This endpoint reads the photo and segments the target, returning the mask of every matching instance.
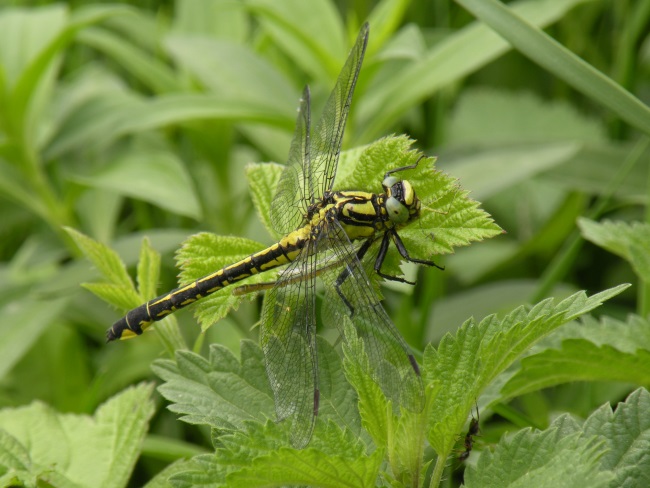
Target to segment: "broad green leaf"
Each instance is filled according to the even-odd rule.
[[[176,351],[176,363],[169,360],[158,361],[153,365],[155,373],[166,382],[159,388],[162,395],[171,402],[170,410],[182,415],[181,419],[190,423],[207,425],[221,432],[232,432],[245,429],[250,422],[262,422],[275,418],[273,395],[268,382],[261,349],[255,343],[246,340],[241,342],[241,361],[223,346],[215,344],[211,346],[209,360],[188,351]],[[344,377],[338,355],[325,341],[319,339],[318,345],[320,354],[319,371],[321,382],[320,410],[314,440],[318,437],[326,422],[331,419],[341,426],[347,427],[347,432],[358,432],[359,422],[355,406],[355,397]],[[279,427],[284,433],[284,445],[288,445],[287,424],[280,423]]]
[[[381,0],[374,5],[372,10],[369,14],[367,20],[372,29],[371,46],[383,46],[388,38],[399,29],[402,20],[410,2],[406,0]]]
[[[567,49],[541,30],[532,25],[523,17],[497,0],[456,0],[460,4],[493,29],[519,51],[579,91],[611,110],[628,123],[650,135],[650,109],[642,102],[620,85]]]
[[[152,385],[141,385],[126,390],[99,407],[94,416],[60,414],[42,403],[36,402],[24,407],[3,409],[0,413],[0,428],[10,435],[29,453],[31,475],[38,476],[44,474],[45,467],[57,475],[68,479],[78,486],[122,487],[126,485],[136,461],[154,408],[151,399]]]
[[[39,300],[29,297],[25,297],[21,299],[13,301],[1,309],[0,332],[0,377],[4,378],[11,369],[33,345],[45,329],[51,325],[53,321],[58,320],[62,312],[69,303],[68,299],[46,300]]]
[[[346,341],[343,346],[343,350],[345,358],[344,365],[346,377],[359,396],[359,411],[363,427],[370,435],[376,446],[382,446],[386,445],[389,433],[396,422],[394,418],[392,409],[380,387],[372,378],[368,359],[363,347],[363,341],[358,338],[351,324],[346,330]]]
[[[247,4],[257,16],[262,26],[278,45],[288,53],[295,63],[317,80],[333,82],[338,74],[342,63],[352,43],[345,42],[342,21],[333,4],[326,0],[317,0],[307,3],[297,0],[278,2],[271,0],[249,0]]]
[[[216,38],[242,42],[246,37],[250,28],[248,15],[245,2],[233,2],[229,0],[215,0],[207,3],[202,0],[184,0],[175,6],[174,22],[172,28],[173,33],[184,33],[194,35],[205,35]]]
[[[74,36],[80,29],[101,21],[111,16],[122,14],[129,11],[121,7],[91,5],[79,8],[68,18],[64,27],[59,28],[55,35],[47,39],[47,43],[44,45],[20,74],[10,98],[9,111],[14,129],[19,137],[25,134],[36,140],[36,128],[40,123],[41,112],[45,100],[50,94],[50,88],[46,83],[53,81],[53,62],[60,52],[64,48],[73,40]],[[30,103],[32,105],[30,115],[26,117]],[[21,42],[11,42],[7,45],[17,45]],[[35,32],[42,28],[36,27]],[[45,10],[45,16],[50,15]],[[28,19],[29,24],[34,19]]]
[[[405,67],[376,85],[376,89],[368,92],[357,102],[355,126],[353,131],[356,143],[368,142],[384,132],[409,110],[426,98],[443,88],[478,70],[510,49],[510,45],[482,23],[476,22],[449,36],[429,49],[424,58]],[[572,8],[585,0],[548,0],[539,2],[521,1],[513,3],[513,10],[533,25],[541,27],[547,26],[561,18]]]
[[[640,349],[650,350],[650,321],[638,315],[629,315],[624,321],[607,316],[601,317],[597,320],[589,316],[582,317],[580,321],[574,322],[558,330],[544,341],[544,345],[558,348],[565,339],[585,339],[600,347],[608,345],[622,352],[633,353]]]
[[[646,283],[650,282],[650,224],[638,222],[629,223],[620,221],[605,221],[598,223],[585,218],[578,219],[578,225],[584,238],[625,259],[631,264],[636,274]]]
[[[500,320],[495,316],[486,317],[477,325],[472,318],[460,328],[455,337],[448,335],[442,339],[437,350],[430,346],[425,349],[423,365],[423,376],[426,384],[434,380],[440,382],[440,391],[445,393],[433,399],[428,438],[430,444],[439,454],[446,457],[450,451],[469,414],[472,407],[480,392],[533,345],[558,327],[599,306],[602,302],[624,290],[628,286],[622,285],[589,297],[582,291],[556,304],[552,299],[544,300],[528,310],[520,306]]]
[[[76,39],[81,42],[110,56],[148,87],[158,93],[180,91],[182,87],[175,74],[170,68],[147,52],[125,39],[117,33],[113,33],[105,29],[94,27],[82,31]]]
[[[542,488],[573,488],[577,486],[602,487],[609,487],[613,477],[610,471],[600,470],[599,461],[605,451],[605,446],[597,437],[581,438],[578,426],[565,415],[555,420],[547,430],[541,432],[524,429],[502,439],[493,451],[484,451],[475,467],[468,467],[465,472],[465,487],[470,488],[476,487],[489,488],[523,488],[532,486]]]
[[[112,162],[95,175],[91,176],[76,176],[77,180],[90,186],[111,190],[121,194],[146,201],[178,214],[200,220],[202,214],[200,205],[195,196],[194,186],[190,177],[182,163],[171,152],[131,152],[130,154]]]
[[[564,164],[575,156],[581,150],[581,145],[576,142],[558,142],[543,144],[519,144],[509,147],[487,148],[474,153],[455,157],[443,158],[444,168],[461,181],[464,187],[471,188],[473,197],[483,200],[499,195],[505,190],[523,182],[527,181],[539,174]]]
[[[615,477],[609,487],[644,488],[650,483],[650,461],[647,456],[650,431],[650,395],[645,388],[640,388],[629,395],[625,402],[619,403],[613,413],[610,405],[606,404],[592,414],[585,422],[583,426],[583,434],[585,438],[595,435],[604,440],[606,450],[600,461],[601,470],[612,470]]]
[[[552,142],[579,142],[599,143],[606,137],[602,122],[598,119],[588,117],[564,100],[545,100],[532,93],[526,92],[513,92],[488,88],[474,88],[463,91],[454,109],[445,142],[450,146],[463,145],[471,146],[478,145],[493,147],[516,144],[540,144]]]
[[[62,4],[45,6],[38,9],[12,8],[5,9],[0,18],[0,64],[3,68],[6,86],[10,91],[15,86],[23,72],[54,39],[59,32],[65,25],[68,18],[67,8]]]
[[[269,486],[269,484],[281,484],[359,488],[376,486],[378,474],[382,459],[382,454],[379,449],[370,455],[351,458],[335,455],[327,455],[316,449],[292,450],[285,448],[266,456],[255,458],[248,467],[228,478],[229,484],[235,487]],[[342,442],[350,441],[341,439]]]
[[[282,425],[268,421],[264,424],[250,423],[245,426],[245,430],[222,438],[223,446],[218,447],[215,454],[198,456],[191,459],[196,468],[173,476],[170,480],[173,487],[216,486],[279,486],[292,485],[325,486],[375,486],[381,461],[381,451],[377,450],[371,455],[366,455],[364,446],[345,431],[329,422],[319,438],[314,438],[309,448],[298,450],[285,447],[287,434],[282,430]]]
[[[55,155],[74,150],[86,148],[91,145],[95,147],[103,147],[126,135],[199,120],[212,119],[236,122],[249,122],[265,124],[290,130],[294,125],[294,117],[279,112],[271,107],[248,101],[218,96],[189,93],[163,95],[151,100],[142,100],[131,94],[111,95],[97,96],[90,100],[68,120],[64,129],[54,141],[49,149],[50,153]]]
[[[586,192],[591,194],[610,195],[613,189],[615,197],[632,201],[645,201],[647,191],[646,184],[648,169],[646,164],[636,164],[623,179],[617,188],[612,188],[612,182],[620,178],[620,164],[612,164],[616,162],[622,162],[629,158],[633,155],[634,148],[631,144],[608,142],[584,145],[581,149],[571,160],[548,171],[542,176],[558,188]]]
[[[21,445],[19,441],[4,430],[0,429],[0,464],[3,468],[15,471],[28,471],[31,463],[29,453],[25,447]]]
[[[510,398],[541,389],[565,383],[579,381],[616,381],[641,385],[650,384],[650,349],[640,349],[634,353],[626,353],[608,345],[598,346],[587,340],[577,339],[570,339],[562,342],[561,349],[549,349],[526,358],[522,359],[521,369],[505,386],[501,391],[505,398]]]
[[[204,86],[224,100],[233,99],[259,106],[287,117],[293,117],[298,95],[295,89],[275,67],[243,45],[206,38],[175,36],[167,39],[166,45],[176,63],[188,69]]]

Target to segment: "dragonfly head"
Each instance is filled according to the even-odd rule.
[[[420,202],[410,182],[391,176],[386,176],[383,181],[382,185],[386,193],[385,208],[391,222],[395,224],[402,224],[419,215],[420,209]]]

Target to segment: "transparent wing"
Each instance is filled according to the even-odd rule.
[[[355,44],[350,53],[313,133],[310,130],[311,117],[310,110],[310,94],[308,86],[303,91],[293,139],[286,168],[281,176],[271,210],[271,221],[278,234],[285,234],[296,229],[300,226],[309,206],[321,199],[325,192],[331,190],[335,175],[345,127],[353,93],[361,66],[367,43],[369,28],[367,22],[362,27]]]
[[[335,86],[325,106],[322,114],[311,135],[311,172],[307,178],[308,186],[305,196],[312,205],[317,200],[322,197],[325,192],[331,190],[336,172],[343,136],[354,90],[361,67],[367,44],[369,27],[366,22],[362,27],[355,43],[339,76]]]
[[[274,394],[276,411],[278,421],[286,420],[290,422],[291,442],[297,449],[306,446],[311,437],[318,408],[318,380],[315,309],[315,258],[308,244],[296,260],[285,269],[276,284],[266,295],[262,312],[260,341],[264,354],[267,374]],[[298,281],[295,276],[302,276]]]
[[[309,87],[305,86],[299,105],[294,135],[290,149],[287,165],[281,175],[271,207],[271,223],[278,234],[284,235],[298,228],[307,212],[307,202],[305,198],[305,177],[310,174],[309,136],[310,132],[310,94]]]
[[[335,260],[343,265],[337,270],[328,270],[320,274],[326,285],[324,311],[324,318],[328,324],[335,324],[343,335],[343,324],[348,320],[352,322],[359,337],[363,340],[365,351],[368,357],[373,377],[387,397],[393,401],[393,405],[401,405],[412,411],[420,411],[424,404],[424,391],[417,364],[408,346],[386,313],[363,268],[356,256],[356,250],[338,222],[334,220],[327,223],[326,239],[320,239],[319,247],[327,247],[327,252],[336,256]]]

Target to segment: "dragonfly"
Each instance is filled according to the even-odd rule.
[[[410,349],[386,313],[362,263],[363,258],[376,252],[373,267],[378,275],[389,280],[408,282],[403,278],[385,273],[381,267],[392,242],[404,260],[438,267],[434,262],[411,257],[397,232],[399,228],[419,216],[421,205],[412,185],[396,176],[400,171],[416,168],[417,164],[391,170],[384,175],[381,194],[358,191],[333,191],[345,125],[368,41],[369,27],[366,22],[362,27],[319,120],[312,129],[309,86],[303,90],[287,164],[281,174],[271,208],[271,221],[274,228],[283,238],[269,247],[186,285],[158,297],[130,311],[107,331],[107,341],[138,336],[154,322],[215,292],[261,272],[286,265],[274,283],[268,286],[261,314],[260,341],[278,420],[289,422],[290,441],[294,447],[301,448],[309,444],[318,413],[320,400],[318,358],[316,343],[316,277],[324,281],[323,321],[338,326],[343,337],[345,324],[351,324],[364,346],[372,376],[392,403],[418,412],[423,408],[424,393],[418,365]],[[264,284],[235,287],[236,294],[264,290]]]

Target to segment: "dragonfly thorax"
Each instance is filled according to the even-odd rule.
[[[402,224],[419,215],[420,207],[420,201],[415,193],[414,189],[410,182],[391,176],[388,176],[383,180],[382,185],[386,193],[384,205],[388,217],[393,224]]]

